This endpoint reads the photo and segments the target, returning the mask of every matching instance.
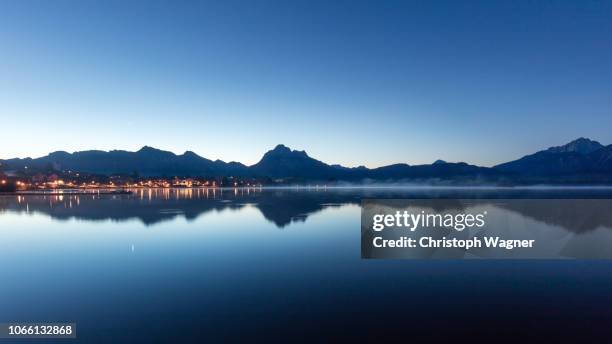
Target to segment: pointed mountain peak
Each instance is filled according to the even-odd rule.
[[[188,157],[193,157],[202,158],[199,155],[192,151],[188,151],[190,150],[183,152],[183,156]]]
[[[291,152],[291,149],[288,147],[282,144],[278,144],[271,152],[276,152],[280,153],[282,152],[287,153]]]
[[[573,152],[581,154],[588,154],[599,149],[605,147],[598,142],[587,138],[581,137],[562,146],[552,147],[547,150],[548,152],[557,153],[564,153]]]
[[[150,146],[145,145],[139,150],[136,152],[154,152],[159,151],[159,150]]]
[[[172,156],[177,156],[173,153],[168,151],[161,150],[150,146],[144,146],[139,150],[135,153],[142,155],[149,156],[156,156],[160,157],[165,156],[163,157]]]
[[[291,150],[290,148],[282,144],[278,144],[273,150],[268,151],[265,155],[268,156],[295,156],[308,157],[307,153],[304,151]]]

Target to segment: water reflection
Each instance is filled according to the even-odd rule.
[[[393,199],[398,198],[426,199],[439,198],[450,199],[454,198],[473,199],[472,204],[491,205],[549,225],[560,226],[569,231],[578,233],[595,230],[599,227],[612,228],[612,217],[606,215],[612,207],[612,189],[446,189],[442,188],[386,189],[333,189],[329,188],[295,189],[290,188],[280,189],[244,188],[224,189],[187,188],[183,189],[136,189],[129,195],[107,195],[101,194],[79,195],[70,194],[54,195],[0,196],[0,212],[29,213],[33,212],[45,214],[57,220],[77,219],[91,221],[113,220],[122,221],[137,219],[149,226],[181,216],[191,221],[208,212],[229,209],[239,210],[251,204],[269,221],[279,228],[283,228],[294,222],[305,222],[309,216],[329,207],[336,207],[349,204],[358,204],[365,198]],[[592,202],[573,202],[553,201],[544,203],[496,202],[495,199],[510,199],[514,198],[538,199],[589,198]],[[445,202],[445,207],[452,206],[453,202]],[[456,202],[455,207],[462,207],[462,202]],[[433,208],[436,212],[446,210]]]
[[[141,189],[130,195],[0,196],[0,269],[3,273],[0,292],[0,322],[40,322],[77,321],[79,342],[250,342],[271,339],[301,338],[305,342],[317,342],[324,338],[358,342],[383,335],[406,341],[406,324],[410,324],[410,339],[432,340],[432,335],[453,335],[466,331],[488,330],[496,336],[521,330],[529,336],[535,325],[550,328],[553,333],[574,326],[580,335],[609,327],[612,307],[612,268],[608,261],[554,260],[534,261],[456,260],[366,260],[360,258],[359,205],[363,198],[465,198],[509,214],[508,218],[526,222],[529,230],[542,230],[542,242],[557,243],[563,257],[580,257],[581,252],[594,251],[601,242],[599,255],[605,257],[611,244],[608,222],[584,209],[557,208],[538,209],[504,206],[501,198],[612,198],[609,190],[383,189],[287,189]],[[594,200],[603,206],[597,211],[605,211],[610,200]],[[570,219],[571,211],[584,217]],[[153,229],[144,231],[141,222]]]

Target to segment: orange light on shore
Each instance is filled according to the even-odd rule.
[[[2,180],[1,183],[1,184],[5,185],[3,184],[6,184],[6,180]]]

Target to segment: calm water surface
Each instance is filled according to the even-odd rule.
[[[612,260],[536,261],[360,260],[360,199],[365,198],[612,198],[610,189],[420,189],[264,190],[138,190],[131,195],[0,196],[0,322],[34,321],[77,322],[78,342],[214,342],[238,340],[263,341],[288,337],[297,342],[318,339],[374,341],[384,338],[437,339],[463,335],[511,336],[547,333],[548,339],[593,336],[608,331],[612,324]],[[517,219],[560,233],[580,237],[612,231],[608,223],[577,223],[540,211],[534,214],[508,209]]]

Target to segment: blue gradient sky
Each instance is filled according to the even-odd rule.
[[[208,158],[254,163],[267,150],[280,142],[332,164],[379,166],[393,162],[428,163],[438,159],[492,165],[583,136],[612,144],[612,1],[369,1],[241,1],[198,2],[176,1],[0,1],[0,118],[4,129],[0,137],[0,158],[42,156],[53,150],[116,149],[136,150],[145,144],[180,153],[188,149]]]

